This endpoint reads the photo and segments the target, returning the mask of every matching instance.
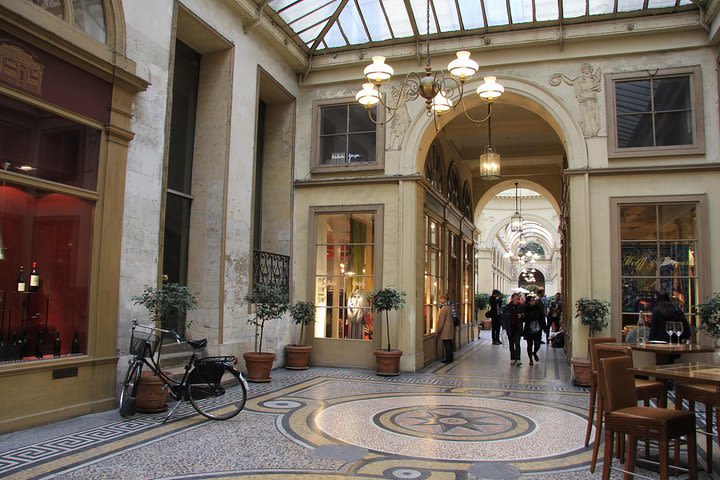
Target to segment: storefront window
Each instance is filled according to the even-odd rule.
[[[439,240],[441,238],[440,229],[440,224],[434,220],[425,215],[425,257],[424,280],[425,284],[424,303],[424,334],[427,335],[434,333],[437,314],[439,310],[438,299],[442,287],[441,268],[441,248]]]
[[[88,300],[94,207],[93,202],[68,195],[19,186],[4,182],[0,186],[0,346],[0,362],[59,357],[87,352]]]
[[[471,323],[473,320],[474,303],[473,286],[473,261],[474,257],[473,246],[470,242],[464,242],[464,266],[463,289],[463,323]]]
[[[351,213],[327,214],[317,214],[316,266],[315,291],[316,317],[315,336],[321,338],[332,338],[366,340],[372,340],[374,332],[373,314],[368,296],[375,287],[374,254],[375,216],[372,212],[355,212]]]
[[[695,261],[697,249],[697,204],[692,203],[676,204],[630,205],[620,205],[622,295],[622,306],[623,326],[637,324],[638,312],[645,311],[650,312],[654,306],[654,292],[668,293],[673,301],[688,317],[691,324],[695,306],[698,302],[698,280]]]
[[[320,107],[320,156],[319,161],[320,165],[339,165],[376,163],[376,135],[377,127],[370,119],[366,110],[363,106],[355,104],[340,105]],[[375,119],[377,112],[374,107],[372,113]]]
[[[0,362],[11,362],[87,353],[90,271],[100,138],[99,131],[5,96],[0,96]],[[76,195],[68,193],[66,186],[83,188],[87,192]]]

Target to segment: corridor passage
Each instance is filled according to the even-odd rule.
[[[543,344],[538,365],[529,366],[524,351],[522,367],[510,366],[508,349],[491,345],[488,332],[457,353],[453,364],[434,363],[419,373],[384,379],[369,371],[313,367],[305,372],[273,371],[271,384],[250,384],[250,397],[244,411],[233,419],[218,423],[197,415],[190,406],[182,406],[167,424],[161,425],[164,414],[142,415],[125,421],[114,410],[0,437],[0,477],[10,479],[54,478],[85,479],[194,479],[207,478],[320,479],[355,478],[402,479],[512,479],[516,478],[569,479],[600,478],[599,469],[594,478],[588,468],[591,450],[583,447],[588,391],[572,385],[563,351]],[[654,479],[658,474],[640,470]]]

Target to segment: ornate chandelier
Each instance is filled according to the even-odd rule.
[[[421,97],[425,99],[426,115],[437,117],[456,107],[452,99],[457,95],[457,99],[462,105],[465,116],[474,123],[482,123],[490,119],[492,102],[504,93],[504,87],[496,81],[495,76],[486,76],[482,85],[477,88],[476,93],[488,102],[488,115],[482,119],[475,119],[468,115],[463,99],[464,83],[478,71],[479,65],[471,59],[469,51],[460,51],[456,53],[457,58],[449,63],[447,69],[451,76],[447,78],[442,70],[434,72],[431,65],[430,42],[430,0],[428,0],[426,8],[426,61],[425,72],[422,76],[414,72],[408,73],[403,81],[396,105],[390,105],[382,99],[381,86],[389,82],[394,72],[393,68],[385,62],[385,56],[374,56],[371,63],[363,70],[368,81],[356,95],[356,100],[367,109],[371,120],[376,124],[384,124],[390,121],[398,109],[407,102]],[[391,113],[384,123],[372,117],[371,109],[379,103]]]

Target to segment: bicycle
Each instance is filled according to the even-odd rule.
[[[183,401],[189,401],[196,411],[207,418],[215,420],[226,420],[235,416],[244,408],[248,387],[247,382],[234,366],[238,362],[234,356],[218,356],[199,358],[196,353],[207,345],[207,339],[186,341],[194,351],[185,366],[184,374],[179,381],[164,373],[158,365],[162,346],[162,334],[174,335],[176,341],[180,343],[180,337],[175,331],[158,328],[152,325],[142,325],[133,320],[131,331],[130,354],[134,355],[129,361],[129,366],[122,385],[119,404],[119,412],[122,417],[132,416],[135,412],[135,399],[143,367],[146,366],[164,383],[164,387],[177,403],[162,423],[168,420]]]

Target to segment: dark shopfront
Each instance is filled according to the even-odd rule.
[[[0,384],[4,407],[0,413],[0,432],[115,406],[116,337],[121,215],[102,215],[106,212],[122,211],[127,142],[133,137],[128,130],[113,125],[112,104],[118,85],[84,70],[33,45],[31,36],[24,40],[0,30]]]

